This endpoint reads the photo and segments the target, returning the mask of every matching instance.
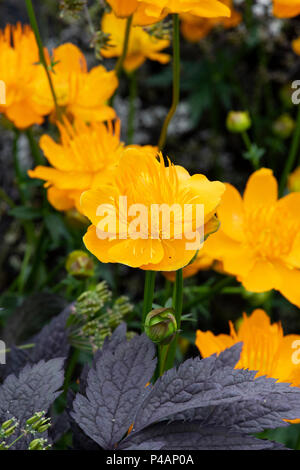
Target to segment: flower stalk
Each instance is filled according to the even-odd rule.
[[[34,33],[39,51],[40,61],[44,68],[46,73],[50,88],[54,103],[57,118],[60,120],[61,118],[61,111],[58,105],[57,99],[54,87],[49,70],[44,51],[44,49],[37,22],[36,17],[33,6],[31,0],[25,0],[28,14],[31,26]]]
[[[116,65],[115,72],[118,78],[120,76],[123,66],[124,61],[127,55],[131,28],[133,19],[133,15],[131,15],[127,20],[125,33],[122,53],[118,60]]]
[[[152,305],[154,293],[155,284],[156,272],[154,271],[146,271],[145,281],[144,296],[143,309],[142,318],[142,322],[143,328],[144,328],[146,317],[148,313],[152,310]]]
[[[173,308],[175,312],[175,317],[177,324],[177,331],[180,331],[182,311],[183,309],[183,270],[179,269],[176,273],[176,278],[174,286],[173,297]],[[170,345],[168,350],[166,352],[166,357],[164,363],[164,369],[160,371],[161,375],[164,371],[173,367],[175,359],[178,339],[178,334],[177,334]]]
[[[179,14],[173,14],[173,95],[172,104],[167,116],[164,122],[160,136],[158,146],[161,151],[164,148],[167,136],[168,127],[176,111],[179,102],[180,96],[180,37],[179,18]]]

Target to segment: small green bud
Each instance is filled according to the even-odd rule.
[[[94,264],[92,259],[86,252],[79,250],[71,252],[68,256],[66,263],[66,271],[74,277],[78,279],[82,279],[92,277],[94,273]]]
[[[17,421],[14,425],[9,428],[6,429],[3,434],[4,434],[5,439],[6,438],[10,436],[14,433],[16,429],[19,425],[19,424]]]
[[[177,323],[175,318],[173,309],[169,308],[160,308],[150,311],[146,317],[145,326],[145,331],[148,337],[155,343],[166,344],[170,343],[173,339],[177,331]]]
[[[42,450],[44,449],[44,445],[46,441],[43,439],[34,439],[34,440],[30,442],[28,449],[29,450]]]
[[[2,423],[1,428],[3,430],[5,430],[12,426],[15,422],[16,421],[15,418],[12,418]]]
[[[247,131],[251,126],[251,119],[249,114],[248,111],[230,111],[227,116],[226,123],[227,128],[230,132],[237,133],[241,133]]]
[[[26,421],[26,424],[30,426],[34,425],[34,424],[38,423],[45,414],[45,412],[43,411],[41,412],[37,412],[30,418]]]
[[[280,116],[273,124],[273,132],[278,136],[283,139],[286,139],[290,137],[295,127],[295,123],[291,116],[287,113],[285,113]]]
[[[37,430],[38,433],[42,433],[49,429],[49,428],[51,425],[51,423],[49,422],[47,423],[46,423],[38,427]]]

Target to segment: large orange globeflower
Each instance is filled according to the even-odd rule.
[[[101,65],[95,67],[88,71],[87,65],[85,57],[78,47],[70,43],[66,43],[54,49],[52,57],[52,70],[51,75],[59,107],[64,108],[70,118],[79,118],[88,122],[110,120],[115,118],[115,110],[106,104],[115,91],[118,85],[118,80],[114,71],[108,71]],[[38,99],[39,103],[49,106],[52,105],[54,111],[53,100],[48,82],[43,81],[40,85]]]
[[[300,14],[300,0],[273,0],[273,13],[276,17],[281,18],[287,18],[294,17]]]
[[[117,16],[123,18],[129,17],[130,15],[134,14],[134,24],[141,25],[146,25],[155,23],[161,20],[170,13],[190,13],[202,17],[210,18],[222,16],[229,17],[230,15],[230,9],[222,2],[218,0],[135,0],[107,0],[110,5]]]
[[[198,329],[196,333],[196,345],[204,358],[216,353],[218,354],[227,348],[239,342],[243,342],[241,357],[235,368],[239,369],[243,368],[257,371],[257,376],[265,376],[276,379],[281,382],[291,383],[294,386],[300,386],[300,335],[288,335],[284,336],[281,324],[277,323],[271,324],[270,319],[263,310],[257,309],[249,317],[244,313],[243,320],[237,332],[230,321],[230,335],[223,334],[215,335],[209,331],[204,332]]]
[[[181,24],[181,31],[183,35],[188,41],[193,42],[197,42],[202,39],[210,33],[212,29],[217,26],[221,26],[227,29],[232,28],[236,26],[241,23],[242,19],[242,15],[237,11],[233,9],[233,4],[232,0],[222,0],[222,4],[223,3],[228,6],[231,10],[231,14],[230,18],[226,17],[204,18],[187,13],[183,13],[181,16],[182,21]]]
[[[160,52],[169,46],[171,42],[167,39],[158,39],[152,36],[141,27],[137,26],[131,29],[127,54],[123,64],[124,69],[130,73],[139,67],[148,59],[160,62],[160,63],[165,64],[170,61],[170,55]],[[108,58],[119,56],[122,54],[123,49],[123,45],[126,27],[126,20],[124,19],[117,18],[115,14],[113,12],[104,15],[102,21],[102,32],[110,34],[110,40],[106,48],[102,49],[101,52],[102,56]]]
[[[4,89],[4,99],[0,103],[0,113],[4,113],[9,120],[13,122],[16,127],[23,129],[35,124],[41,124],[46,114],[50,113],[52,107],[52,103],[41,103],[35,102],[41,81],[45,80],[45,76],[41,68],[37,65],[39,61],[39,54],[34,35],[30,27],[18,24],[15,26],[7,25],[4,31],[0,31],[0,80]]]
[[[31,178],[38,178],[46,181],[45,185],[48,189],[47,194],[49,202],[58,210],[65,211],[75,207],[80,211],[80,197],[82,192],[88,189],[110,183],[113,177],[113,172],[119,160],[124,147],[120,140],[120,125],[118,121],[114,127],[110,122],[106,125],[102,123],[94,123],[88,125],[78,119],[73,126],[65,119],[63,124],[58,123],[61,139],[60,143],[56,143],[50,136],[44,135],[40,140],[40,145],[47,159],[52,166],[39,166],[28,172]]]
[[[85,246],[103,263],[119,263],[146,270],[165,271],[177,270],[187,265],[196,254],[195,241],[191,236],[200,230],[205,229],[204,224],[209,226],[225,188],[221,182],[211,182],[203,175],[190,175],[183,167],[171,165],[166,166],[161,153],[158,159],[153,157],[153,152],[142,152],[138,149],[130,148],[123,153],[116,171],[114,188],[106,187],[85,192],[81,197],[82,212],[91,220],[92,224],[84,238]],[[204,210],[204,217],[197,218],[194,209],[198,203]],[[169,208],[170,212],[166,224],[164,216]],[[184,212],[184,204],[193,210]],[[189,230],[183,229],[184,224]],[[167,211],[161,212],[161,207]]]
[[[213,256],[222,262],[225,271],[236,276],[246,289],[253,292],[262,292],[275,289],[281,292],[288,300],[300,307],[300,193],[292,193],[278,200],[277,182],[270,169],[263,168],[253,173],[249,179],[244,194],[243,199],[234,187],[228,184],[218,211],[221,226],[220,230],[207,241],[206,250]]]

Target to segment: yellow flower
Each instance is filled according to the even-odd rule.
[[[292,48],[294,52],[298,55],[300,55],[300,38],[298,38],[292,41]]]
[[[170,56],[167,54],[159,52],[170,45],[170,41],[166,39],[160,40],[152,36],[141,27],[137,26],[131,29],[127,56],[126,57],[123,65],[125,70],[128,72],[132,72],[139,67],[148,59],[157,61],[164,64],[170,61]],[[107,48],[101,50],[101,54],[107,58],[118,56],[122,54],[126,25],[126,20],[117,18],[113,12],[103,16],[102,23],[102,31],[111,35]]]
[[[120,263],[133,267],[138,267],[145,270],[171,271],[179,269],[187,265],[194,256],[198,250],[186,245],[191,242],[190,235],[205,224],[209,223],[214,214],[224,191],[224,185],[219,182],[211,182],[203,175],[190,175],[184,168],[172,165],[166,166],[160,153],[159,159],[153,157],[153,152],[138,149],[130,148],[123,153],[116,171],[114,188],[104,186],[100,189],[87,191],[81,197],[82,212],[91,220],[92,224],[84,238],[85,246],[103,263]],[[195,211],[190,212],[183,216],[184,203],[193,209],[196,204],[204,204],[204,221],[195,216]],[[163,203],[169,209],[171,215],[166,225],[160,212],[155,216],[155,207],[160,209]],[[183,230],[184,223],[190,227],[190,231]],[[99,208],[106,208],[106,214],[99,212]],[[116,222],[116,213],[118,217]]]
[[[291,192],[300,192],[300,167],[297,167],[294,171],[294,172],[289,175],[288,182],[288,186]]]
[[[280,18],[288,18],[293,17],[299,15],[300,11],[300,0],[273,0],[273,11],[274,15]]]
[[[23,129],[34,124],[41,124],[43,121],[43,116],[47,114],[51,111],[52,105],[36,103],[35,99],[37,95],[39,84],[44,78],[44,75],[37,63],[39,62],[39,54],[34,35],[30,27],[19,24],[15,26],[7,25],[4,31],[0,31],[0,79],[5,85],[6,104],[0,104],[0,113],[4,113],[8,119],[12,121],[16,127]]]
[[[229,347],[239,342],[243,342],[241,357],[235,368],[244,369],[248,369],[258,371],[256,376],[265,376],[279,380],[277,381],[290,383],[294,386],[300,386],[300,368],[299,363],[300,339],[300,335],[288,335],[284,336],[281,324],[277,323],[271,324],[269,317],[263,310],[257,309],[249,317],[244,313],[243,320],[237,332],[230,321],[230,335],[221,334],[216,336],[211,331],[203,332],[197,329],[196,338],[196,345],[201,353],[202,357],[207,357],[215,353],[219,353]]]
[[[206,254],[205,249],[206,244],[204,244],[203,248],[199,251],[195,260],[195,261],[183,268],[183,278],[185,279],[193,276],[200,271],[209,269],[212,265],[214,260],[211,256]],[[165,272],[163,273],[166,278],[172,282],[175,282],[176,272],[171,271],[169,272]]]
[[[229,184],[226,185],[226,190],[217,213],[221,224],[221,229],[207,240],[206,251],[222,262],[225,271],[236,276],[246,289],[253,292],[262,292],[274,289],[278,290],[291,302],[300,307],[300,210],[300,193],[293,193],[277,200],[277,182],[273,175],[271,170],[263,168],[253,173],[249,179],[242,199],[237,190]]]
[[[84,56],[78,47],[70,43],[66,43],[54,49],[52,58],[53,68],[51,75],[59,107],[64,108],[69,116],[79,118],[88,122],[110,120],[115,118],[115,110],[106,104],[107,100],[112,96],[118,85],[118,80],[114,71],[108,72],[101,64],[88,71],[86,61]],[[53,107],[53,101],[48,82],[43,81],[40,85],[38,99],[39,103]]]
[[[190,13],[202,17],[210,18],[223,16],[230,17],[230,9],[222,2],[218,0],[150,0],[108,0],[108,2],[112,7],[117,16],[123,18],[128,17],[134,13],[134,24],[141,25],[148,25],[159,21],[169,14],[174,13]]]
[[[242,20],[242,16],[240,13],[233,9],[232,0],[220,0],[231,9],[231,17],[229,18],[224,17],[206,18],[201,18],[198,16],[193,15],[189,13],[185,13],[181,14],[181,31],[183,35],[188,41],[193,42],[197,42],[209,34],[213,28],[217,26],[221,26],[225,28],[232,28],[238,25]]]
[[[113,171],[119,160],[124,147],[120,140],[120,122],[116,123],[114,129],[110,122],[107,126],[102,123],[94,123],[88,125],[78,119],[73,126],[65,119],[63,125],[58,123],[62,143],[57,143],[48,135],[41,136],[40,145],[47,159],[52,166],[38,166],[33,170],[28,172],[31,178],[38,178],[46,181],[45,185],[48,189],[47,193],[49,202],[58,210],[69,210],[75,207],[80,211],[79,201],[82,191],[109,183],[113,177]]]

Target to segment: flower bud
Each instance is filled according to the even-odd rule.
[[[15,419],[13,418],[10,419],[2,423],[1,428],[3,430],[5,430],[12,426],[15,422]]]
[[[289,114],[285,113],[280,116],[273,124],[273,132],[278,136],[283,139],[286,139],[290,137],[295,127],[295,123],[294,121]]]
[[[175,318],[173,309],[169,308],[159,308],[154,310],[153,310],[147,315],[145,323],[145,331],[148,337],[155,343],[166,344],[170,343],[173,339],[177,331],[177,323]]]
[[[44,450],[45,448],[45,443],[48,442],[44,439],[39,438],[37,439],[33,439],[35,440],[31,441],[29,445],[28,450]]]
[[[288,182],[288,187],[291,192],[300,192],[300,166],[296,168],[294,172],[289,175]]]
[[[241,133],[247,131],[251,126],[251,119],[249,114],[248,111],[230,111],[228,114],[226,122],[227,129],[231,132],[236,133]]]
[[[92,258],[86,253],[80,250],[72,251],[68,256],[66,263],[66,271],[74,277],[78,279],[82,279],[87,278],[93,276],[94,272],[94,264]]]

